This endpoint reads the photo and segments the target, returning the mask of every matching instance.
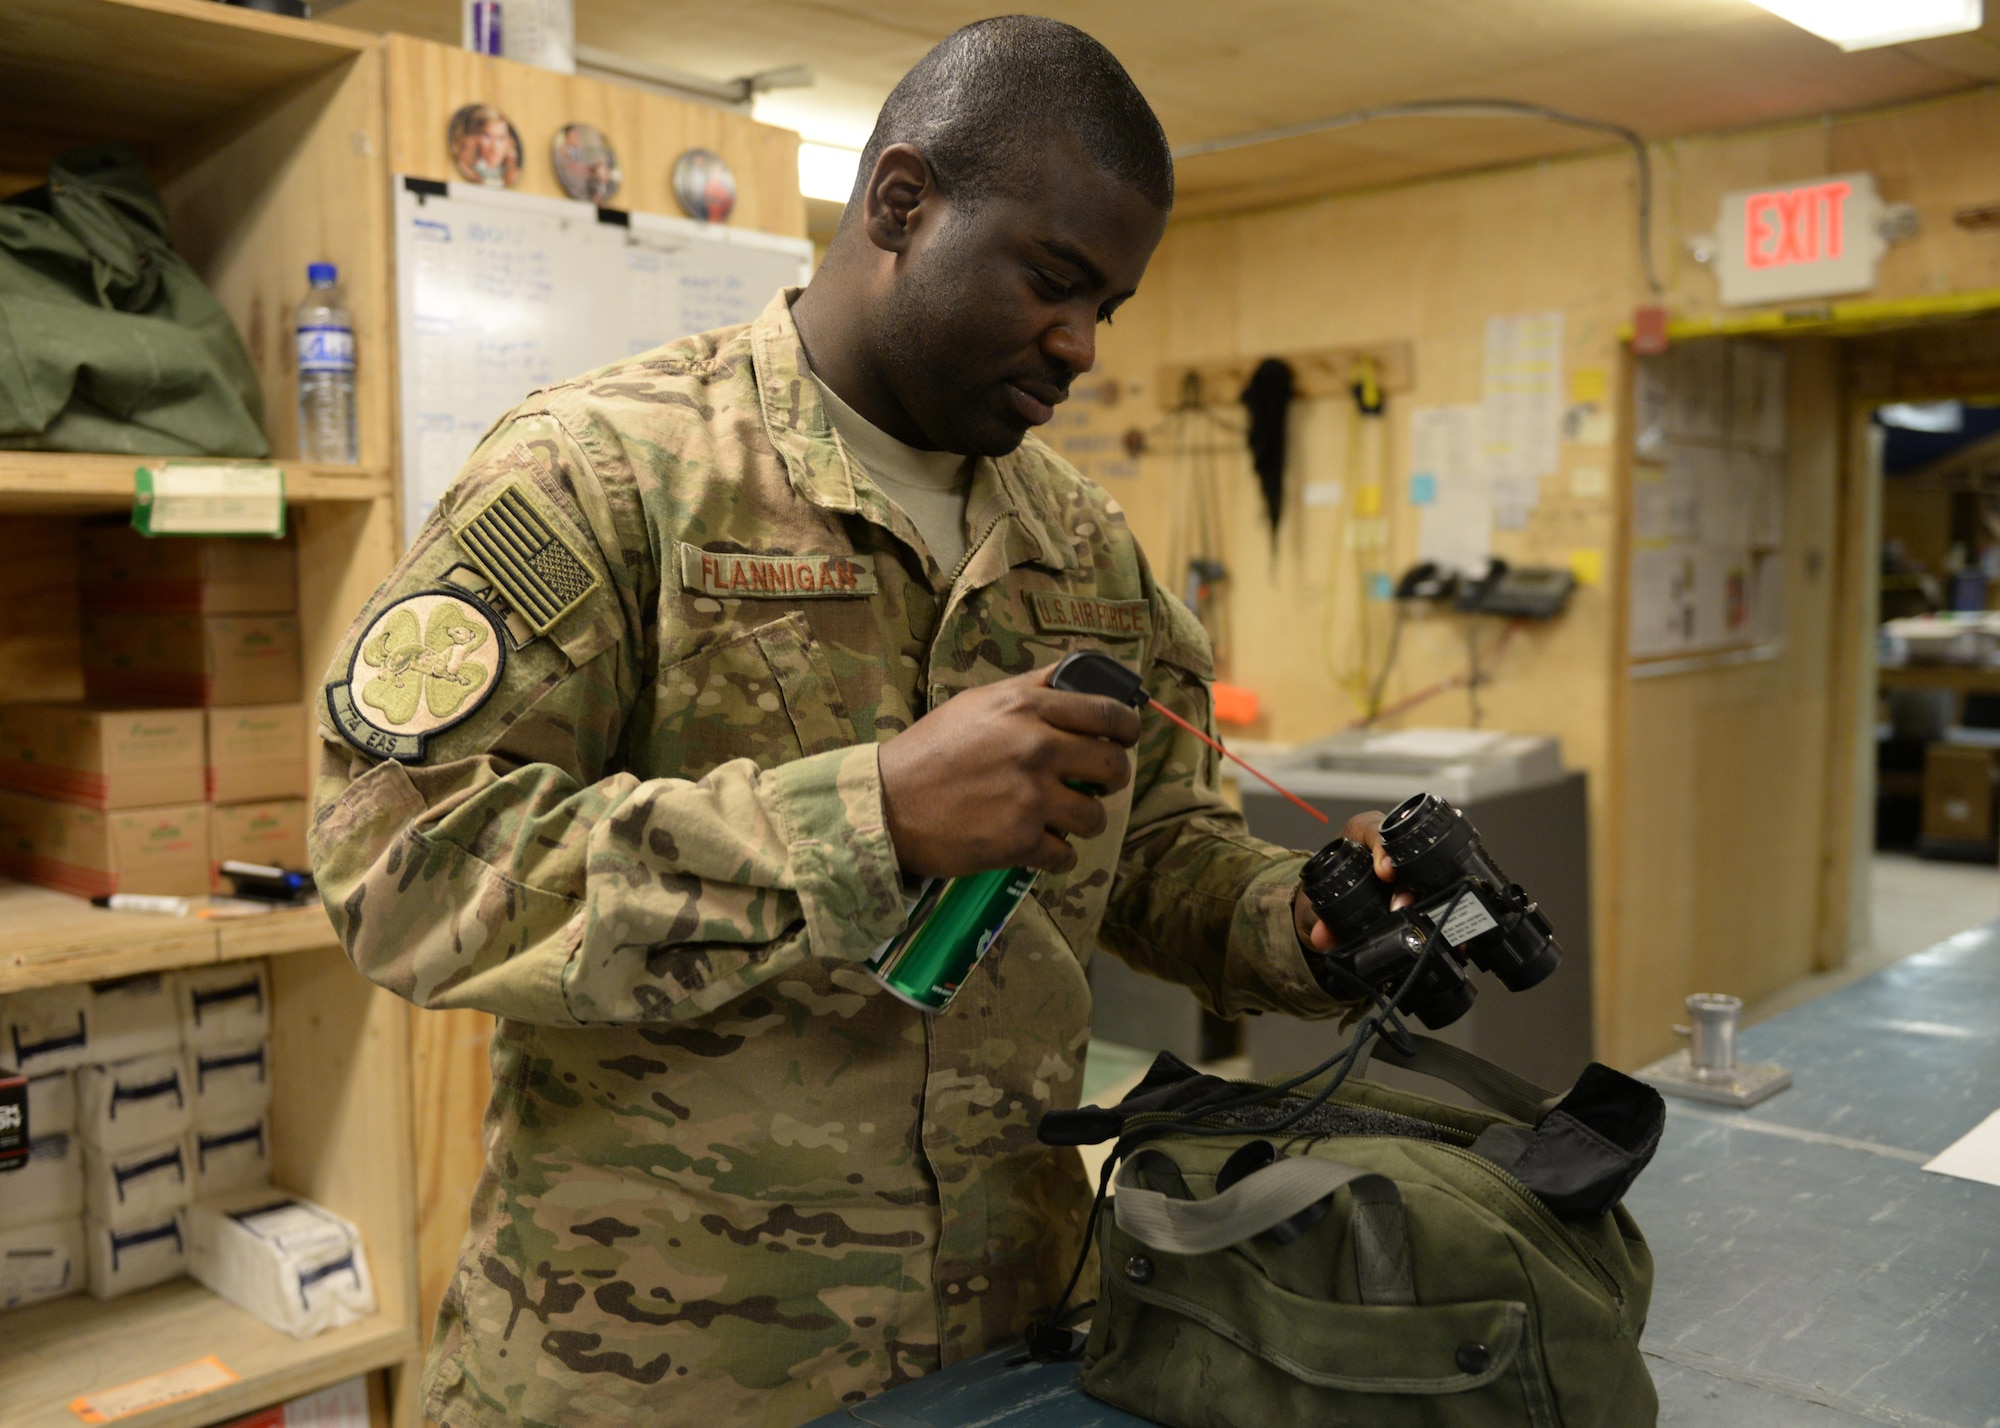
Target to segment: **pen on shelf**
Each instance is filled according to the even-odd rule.
[[[91,898],[92,905],[114,911],[147,913],[177,917],[186,917],[190,910],[189,900],[183,897],[133,894],[114,894]]]

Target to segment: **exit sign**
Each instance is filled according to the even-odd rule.
[[[1730,193],[1722,201],[1714,263],[1724,305],[1740,305],[1863,292],[1874,287],[1877,264],[1887,244],[1882,232],[1883,207],[1871,173],[1850,173],[1789,185]]]

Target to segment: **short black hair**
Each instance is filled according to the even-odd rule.
[[[941,191],[962,203],[976,204],[990,192],[1032,183],[1035,163],[1051,133],[1072,135],[1099,167],[1135,188],[1163,213],[1171,209],[1175,192],[1171,150],[1159,120],[1120,62],[1096,39],[1069,24],[1038,16],[1010,15],[983,20],[959,29],[930,50],[899,82],[884,103],[860,161],[854,198],[865,188],[882,153],[893,144],[909,144],[924,156]]]

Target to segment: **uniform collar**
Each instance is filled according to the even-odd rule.
[[[789,287],[779,292],[750,327],[751,349],[763,420],[769,440],[785,463],[792,486],[799,496],[822,508],[846,514],[866,514],[857,495],[854,472],[839,444],[791,314],[791,304],[802,289]],[[1054,517],[1059,505],[1046,477],[1024,455],[1025,447],[1003,458],[982,459],[979,467],[990,469],[999,484],[998,498],[1028,540],[1027,560],[1061,570],[1078,563],[1076,553]]]

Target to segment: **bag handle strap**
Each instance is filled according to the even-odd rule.
[[[1385,1036],[1374,1037],[1361,1051],[1352,1074],[1363,1075],[1370,1055],[1394,1066],[1444,1081],[1471,1095],[1490,1108],[1534,1126],[1562,1097],[1469,1052],[1440,1040],[1412,1032],[1404,1033],[1412,1048],[1402,1051]]]
[[[1281,1159],[1206,1200],[1178,1199],[1138,1184],[1130,1160],[1121,1165],[1114,1180],[1113,1211],[1118,1228],[1152,1249],[1179,1255],[1206,1255],[1256,1237],[1345,1186],[1352,1186],[1357,1274],[1363,1304],[1415,1304],[1414,1282],[1402,1203],[1398,1188],[1388,1178],[1335,1160],[1298,1156]]]

